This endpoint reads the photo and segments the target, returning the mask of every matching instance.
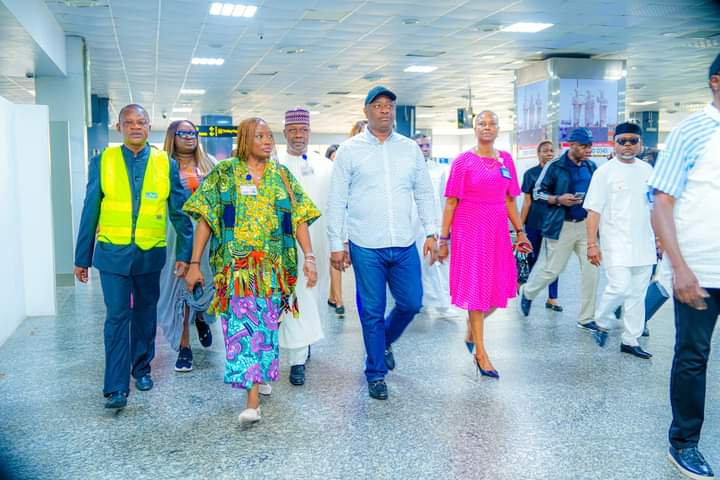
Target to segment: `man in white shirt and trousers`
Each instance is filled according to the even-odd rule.
[[[451,303],[449,289],[449,262],[442,263],[438,262],[431,264],[428,258],[422,258],[421,262],[423,294],[423,309],[432,309],[439,317],[458,316],[450,307]],[[432,185],[435,204],[436,219],[442,218],[442,213],[444,206],[444,194],[448,170],[432,158],[432,146],[430,138],[424,134],[419,133],[413,136],[424,156]],[[412,211],[417,233],[416,246],[420,255],[422,255],[426,236],[425,230],[416,211]]]
[[[279,331],[279,346],[284,349],[287,360],[291,367],[289,382],[294,385],[303,385],[305,381],[305,364],[309,356],[310,345],[324,338],[321,322],[321,313],[326,310],[323,297],[329,291],[329,254],[325,218],[327,198],[332,170],[332,162],[324,156],[308,151],[310,132],[310,113],[301,107],[285,112],[285,124],[283,132],[287,142],[286,152],[279,153],[280,162],[287,167],[300,184],[305,192],[318,207],[323,215],[310,226],[310,231],[318,275],[317,285],[311,288],[307,288],[302,268],[298,268],[299,276],[296,289],[300,317],[285,316]]]
[[[647,186],[653,167],[635,157],[642,151],[641,127],[632,123],[621,123],[615,129],[615,156],[597,169],[592,178],[583,206],[588,211],[587,230],[587,259],[595,266],[604,265],[607,283],[595,313],[595,321],[598,328],[593,334],[598,345],[604,346],[608,337],[608,328],[615,318],[615,310],[622,305],[624,312],[620,351],[647,360],[653,356],[641,347],[638,341],[643,332],[645,315],[644,298],[656,259],[655,238],[651,223],[651,212]]]

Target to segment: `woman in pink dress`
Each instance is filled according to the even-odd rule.
[[[506,308],[508,299],[516,296],[517,280],[516,265],[508,225],[508,217],[516,232],[517,241],[515,248],[527,253],[532,249],[524,232],[514,198],[521,193],[513,160],[509,153],[494,149],[494,142],[498,133],[498,118],[493,112],[483,111],[476,118],[475,132],[478,142],[477,147],[458,156],[452,165],[445,192],[447,198],[441,229],[439,258],[443,262],[449,255],[448,241],[452,235],[452,255],[450,259],[450,291],[453,304],[469,311],[469,328],[468,337],[475,345],[475,362],[480,374],[499,379],[499,374],[490,361],[484,346],[484,319],[498,308]]]

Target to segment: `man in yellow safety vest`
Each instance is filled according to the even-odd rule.
[[[154,384],[150,375],[150,363],[154,357],[160,271],[165,263],[167,219],[168,215],[178,235],[175,274],[180,277],[187,271],[192,245],[192,223],[182,211],[184,196],[177,166],[165,153],[149,145],[150,119],[144,107],[131,103],[120,111],[117,128],[123,137],[123,146],[107,148],[90,162],[87,188],[75,251],[75,277],[86,284],[91,263],[99,272],[107,313],[104,328],[105,360],[104,395],[107,399],[106,408],[122,408],[126,405],[131,373],[138,390],[150,390]]]

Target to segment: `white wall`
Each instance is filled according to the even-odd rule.
[[[0,345],[10,336],[26,316],[52,315],[56,313],[54,258],[50,188],[49,119],[47,107],[35,105],[14,105],[0,96],[0,190],[3,194],[3,200],[0,204],[0,224],[4,232],[0,236],[0,263],[3,267],[0,279],[0,303],[4,312],[0,317]]]

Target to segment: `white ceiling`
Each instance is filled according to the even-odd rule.
[[[339,0],[257,0],[258,12],[254,19],[209,16],[210,0],[45,0],[66,33],[86,37],[92,64],[92,92],[110,98],[114,110],[132,101],[150,108],[156,128],[166,125],[162,112],[198,121],[202,113],[232,113],[235,120],[252,115],[264,116],[274,128],[280,128],[284,110],[301,104],[316,112],[312,120],[314,132],[345,132],[360,117],[364,95],[373,84],[383,83],[398,93],[398,103],[418,106],[418,128],[448,129],[455,121],[455,109],[467,105],[467,88],[472,85],[474,109],[495,109],[504,121],[509,120],[513,101],[513,70],[546,53],[584,53],[600,58],[627,59],[628,102],[656,99],[660,104],[629,110],[660,109],[663,131],[708,100],[707,68],[720,49],[720,6],[709,0],[436,0],[429,2],[406,0],[361,1]],[[0,95],[16,102],[32,102],[33,82],[25,78],[0,75]],[[556,25],[537,34],[498,32],[497,27],[520,21],[548,22]],[[192,57],[225,57],[223,66],[191,65]],[[413,64],[438,66],[438,70],[430,74],[404,73],[402,69]],[[406,55],[414,51],[446,52],[435,58],[414,58]],[[204,97],[179,95],[180,88],[205,88]],[[191,105],[192,114],[172,114],[172,108]],[[413,18],[418,23],[407,25],[402,21]],[[287,54],[293,49],[304,49],[303,53]],[[67,5],[97,5],[85,8]],[[348,95],[330,95],[334,90]]]

